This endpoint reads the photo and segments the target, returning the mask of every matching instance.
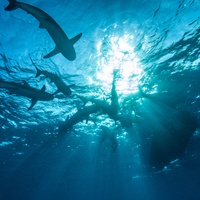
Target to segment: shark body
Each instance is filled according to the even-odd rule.
[[[57,91],[53,94],[59,93],[57,92],[62,92],[64,95],[69,96],[71,93],[70,87],[72,87],[76,85],[74,84],[70,85],[66,85],[64,81],[57,75],[47,71],[38,69],[35,65],[37,72],[36,77],[40,76],[42,74],[47,77],[53,82],[54,82],[57,88]]]
[[[85,106],[85,107],[79,110],[71,117],[66,119],[64,123],[59,127],[59,131],[60,133],[65,132],[70,129],[76,124],[86,119],[86,121],[89,117],[89,115],[95,113],[99,111],[99,108],[95,105],[88,105],[90,106]]]
[[[4,9],[7,11],[11,11],[20,8],[30,14],[34,16],[40,23],[39,27],[41,28],[45,28],[48,32],[52,38],[56,45],[53,51],[52,51],[43,58],[48,58],[57,54],[60,53],[66,58],[71,61],[75,60],[76,56],[75,50],[73,46],[80,38],[82,35],[82,33],[80,33],[76,36],[71,39],[69,39],[62,29],[53,18],[46,13],[42,10],[38,8],[28,4],[16,1],[17,0],[9,0],[9,5]]]
[[[94,97],[83,97],[79,95],[76,96],[81,99],[84,103],[90,102],[94,104],[100,109],[103,111],[101,112],[108,114],[111,119],[117,120],[118,113],[119,109],[118,95],[117,93],[115,84],[116,80],[116,71],[114,71],[113,74],[113,78],[111,92],[111,101],[110,105],[107,101],[93,98]]]
[[[11,93],[9,94],[14,94],[30,98],[33,101],[28,109],[29,111],[37,102],[38,101],[48,101],[53,100],[54,96],[52,94],[45,92],[45,85],[43,86],[41,90],[31,87],[28,83],[24,81],[24,84],[21,84],[13,82],[9,82],[0,80],[0,88],[4,88],[8,90]]]

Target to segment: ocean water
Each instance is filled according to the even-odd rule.
[[[200,200],[200,134],[199,130],[200,86],[200,17],[199,13],[200,5],[200,0],[175,0],[161,1],[149,0],[123,0],[109,1],[102,0],[90,1],[42,0],[22,1],[41,9],[50,15],[60,26],[70,39],[82,32],[82,37],[74,45],[76,56],[75,61],[69,61],[60,53],[50,58],[44,59],[45,55],[54,49],[55,44],[46,29],[40,29],[38,20],[20,8],[12,11],[4,11],[9,1],[3,0],[0,4],[0,81],[13,82],[17,84],[25,85],[24,80],[33,88],[41,89],[45,84],[46,92],[53,94],[57,89],[56,84],[44,75],[36,76],[36,68],[56,74],[68,85],[76,84],[71,87],[71,94],[66,96],[61,92],[54,95],[54,99],[49,101],[38,101],[30,111],[31,99],[20,95],[13,94],[17,89],[12,85],[13,93],[0,84],[0,141],[0,200],[89,200],[93,199],[116,200],[170,200],[174,199],[193,200]],[[102,108],[88,116],[74,118],[78,120],[67,130],[62,130],[63,124],[87,106],[96,105],[95,100],[110,106],[112,102],[112,89],[114,89],[119,104],[118,113],[122,115],[121,120],[114,120],[107,110]],[[112,72],[117,72],[114,80]],[[85,106],[83,98],[88,100]],[[133,126],[128,126],[131,121]]]

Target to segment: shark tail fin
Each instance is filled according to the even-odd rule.
[[[72,44],[73,45],[81,38],[82,34],[83,33],[80,33],[74,37],[70,39],[70,41]]]
[[[18,6],[16,0],[9,0],[9,5],[4,9],[7,11],[11,11],[16,9],[20,6]]]

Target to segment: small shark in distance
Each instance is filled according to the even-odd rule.
[[[100,145],[104,145],[102,144],[108,142],[107,145],[108,143],[111,148],[113,152],[114,153],[115,153],[117,148],[118,144],[116,136],[115,131],[105,126],[101,126],[101,136]]]
[[[110,118],[114,119],[116,121],[118,117],[117,118],[119,109],[118,95],[116,89],[115,83],[116,81],[116,77],[117,71],[114,71],[113,74],[113,78],[111,92],[111,104],[109,104],[106,100],[102,100],[89,97],[84,97],[77,94],[77,97],[83,101],[85,105],[88,102],[90,102],[94,104],[105,113],[107,113],[108,114]]]
[[[86,119],[86,120],[88,119],[90,114],[93,114],[99,111],[99,109],[95,104],[93,105],[86,106],[79,110],[72,116],[71,117],[66,119],[64,123],[61,125],[60,125],[59,129],[59,133],[61,133],[65,132],[70,129],[76,124]]]
[[[11,11],[20,8],[25,11],[29,14],[33,15],[40,23],[39,28],[45,28],[48,32],[52,38],[56,45],[53,51],[52,51],[43,58],[48,58],[60,53],[66,58],[71,61],[75,60],[76,56],[75,50],[73,46],[81,37],[83,33],[80,33],[74,37],[70,39],[67,36],[61,28],[54,19],[42,10],[38,8],[28,4],[16,1],[17,0],[7,0],[9,1],[9,5],[4,9],[7,11]]]
[[[64,81],[57,75],[50,72],[38,69],[37,67],[31,58],[30,56],[30,58],[32,63],[35,67],[37,71],[36,76],[37,77],[41,75],[42,74],[47,77],[53,82],[54,82],[57,88],[56,92],[53,93],[53,95],[59,93],[57,92],[62,92],[64,95],[69,96],[71,93],[70,87],[72,87],[76,85],[74,84],[70,85],[66,85]]]
[[[71,93],[70,87],[72,87],[76,85],[74,84],[70,85],[66,85],[64,81],[57,75],[47,71],[41,70],[36,67],[37,72],[36,77],[40,76],[42,74],[47,77],[53,82],[54,82],[57,88],[56,92],[53,93],[53,95],[59,93],[57,92],[62,92],[64,95],[69,96]]]
[[[118,96],[115,84],[117,76],[117,72],[115,69],[113,72],[113,78],[111,92],[111,103],[109,103],[105,100],[96,99],[92,97],[87,97],[81,96],[77,94],[76,96],[84,103],[84,105],[88,102],[90,102],[94,104],[92,105],[96,105],[97,108],[104,113],[108,114],[108,116],[116,122],[116,121],[120,121],[121,125],[126,128],[130,128],[132,127],[132,123],[135,122],[135,118],[133,117],[132,113],[127,114],[123,113],[119,113],[120,106],[119,105]]]
[[[33,101],[32,102],[29,108],[28,107],[28,112],[37,102],[38,101],[48,101],[53,100],[54,96],[52,94],[45,92],[45,85],[43,86],[41,90],[31,87],[28,83],[24,81],[24,84],[21,84],[13,82],[9,82],[1,80],[0,81],[0,88],[4,88],[8,90],[11,93],[9,94],[14,94],[24,96],[29,98]]]

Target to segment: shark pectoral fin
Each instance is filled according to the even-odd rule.
[[[28,107],[28,111],[32,109],[33,107],[37,102],[37,100],[33,99],[32,98],[32,102],[29,108]]]
[[[80,33],[74,37],[70,39],[70,41],[72,44],[73,45],[81,38],[82,34],[83,33]]]
[[[57,47],[58,46],[56,46],[53,51],[52,51],[48,54],[45,56],[44,57],[44,58],[48,58],[53,56],[61,52],[59,50]]]

